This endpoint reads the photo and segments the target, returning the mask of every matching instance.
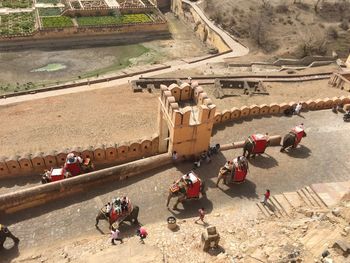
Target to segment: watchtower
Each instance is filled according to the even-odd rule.
[[[214,105],[210,99],[197,82],[190,84],[184,83],[179,86],[176,84],[172,84],[168,87],[164,85],[160,85],[161,93],[159,100],[159,111],[158,115],[159,133],[159,152],[167,152],[171,153],[175,150],[179,156],[189,156],[198,155],[209,148],[212,131],[215,118],[216,105]]]

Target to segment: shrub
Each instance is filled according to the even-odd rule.
[[[348,21],[344,20],[340,23],[339,27],[346,31],[350,28],[349,27]]]
[[[327,30],[327,35],[328,37],[333,39],[337,39],[339,35],[338,36],[338,32],[336,28],[332,26],[330,26]]]
[[[50,17],[42,17],[42,24],[44,28],[59,28],[70,27],[74,26],[72,19],[68,17],[62,16],[54,16]]]
[[[277,13],[285,13],[289,12],[289,9],[287,5],[285,4],[281,4],[277,6],[276,5],[275,9]]]

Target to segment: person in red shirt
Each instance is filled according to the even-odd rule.
[[[265,195],[264,193],[264,198],[262,202],[264,205],[267,205],[267,202],[270,197],[270,191],[271,190],[267,189]]]
[[[144,239],[146,238],[148,234],[145,228],[144,227],[140,227],[137,231],[137,235],[140,237],[140,241],[143,243],[144,243]]]
[[[196,220],[195,221],[196,224],[199,220],[202,221],[203,224],[205,224],[204,220],[205,214],[205,210],[202,206],[202,208],[198,210],[199,216],[200,217]]]

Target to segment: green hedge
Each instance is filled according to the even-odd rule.
[[[72,19],[68,17],[64,16],[54,16],[50,17],[43,17],[41,18],[42,22],[42,26],[45,28],[59,28],[70,27],[74,26]]]
[[[17,8],[25,8],[32,7],[33,3],[33,1],[31,0],[1,0],[0,3],[0,7]]]
[[[34,14],[31,12],[27,12],[25,13],[13,13],[6,15],[1,15],[0,18],[1,23],[0,24],[0,35],[18,35],[32,33],[34,30],[35,25],[35,21]]]
[[[128,15],[114,16],[104,16],[82,17],[78,17],[77,20],[79,26],[84,26],[103,25],[114,25],[118,24],[137,23],[145,23],[152,22],[151,18],[145,14],[126,14]]]

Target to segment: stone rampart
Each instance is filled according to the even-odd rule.
[[[93,162],[96,166],[104,166],[120,164],[159,154],[158,150],[159,138],[157,134],[149,138],[145,138],[141,139],[136,142],[104,145],[91,146],[86,148],[76,147],[54,151],[46,153],[42,152],[31,154],[26,154],[7,157],[2,157],[0,160],[0,178],[6,178],[14,176],[22,176],[42,173],[47,169],[49,169],[63,165],[69,152],[73,152],[78,155],[85,158],[91,158]]]
[[[296,105],[296,102],[291,102],[289,103],[282,103],[278,104],[276,103],[272,103],[268,105],[264,104],[260,105],[242,106],[241,108],[235,108],[235,107],[230,110],[224,110],[215,114],[215,124],[223,123],[229,121],[234,121],[242,118],[273,115],[278,115],[283,114],[283,111]],[[340,96],[342,97],[337,97],[320,99],[304,101],[301,101],[302,105],[302,111],[313,110],[317,110],[330,109],[334,106],[340,104],[345,104],[350,103],[350,96]]]

